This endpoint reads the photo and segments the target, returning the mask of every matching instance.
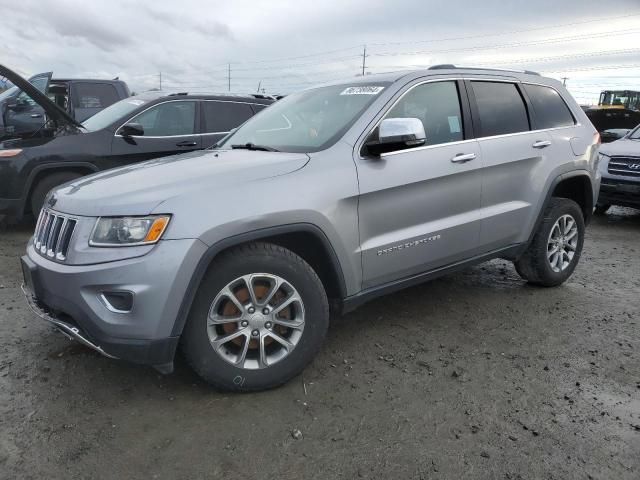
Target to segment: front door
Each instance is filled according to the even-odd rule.
[[[112,158],[113,166],[130,164],[150,159],[196,150],[202,148],[202,141],[201,136],[198,132],[198,102],[194,100],[172,100],[152,106],[130,119],[125,123],[135,123],[141,125],[144,131],[144,135],[132,136],[122,136],[119,129],[113,138],[112,149]]]
[[[45,113],[43,108],[37,103],[25,92],[21,91],[7,107],[5,118],[5,128],[6,132],[19,137],[26,137],[38,131],[45,124]],[[52,72],[35,75],[28,81],[41,92],[46,95],[51,78]]]
[[[398,280],[454,263],[472,255],[476,252],[480,227],[481,174],[482,160],[480,150],[470,131],[467,100],[464,85],[455,81],[432,81],[411,86],[383,118],[416,118],[422,121],[426,135],[426,145],[382,154],[379,158],[365,156],[356,160],[360,190],[359,209],[359,221],[364,289]]]

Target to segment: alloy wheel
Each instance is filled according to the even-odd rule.
[[[564,214],[555,223],[551,230],[548,240],[547,251],[547,259],[552,270],[557,273],[564,271],[572,262],[578,246],[579,234],[578,226],[574,218],[568,214]]]
[[[288,281],[276,275],[264,273],[255,273],[240,277],[227,284],[216,296],[210,307],[207,322],[207,332],[212,348],[226,361],[242,369],[264,369],[288,356],[300,341],[305,326],[305,315],[303,302],[298,292]]]

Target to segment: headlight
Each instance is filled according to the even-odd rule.
[[[166,215],[158,216],[136,217],[102,217],[98,219],[91,235],[89,243],[92,246],[101,246],[106,247],[143,245],[156,243],[161,237],[169,223],[170,217]]]
[[[609,156],[600,152],[598,152],[598,155],[596,159],[595,165],[595,169],[597,170],[601,162],[604,162],[609,160],[610,158]]]

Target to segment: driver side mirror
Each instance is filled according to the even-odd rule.
[[[375,130],[365,144],[366,151],[375,156],[385,153],[424,145],[426,141],[426,135],[422,121],[416,118],[389,118],[383,120],[377,129],[377,134]]]
[[[127,123],[120,128],[117,133],[123,137],[144,136],[144,129],[142,125],[138,123]]]

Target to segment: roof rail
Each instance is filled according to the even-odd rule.
[[[171,93],[167,96],[182,96],[190,94],[187,92],[178,92],[176,93]]]
[[[428,67],[428,70],[453,69],[478,70],[484,70],[502,72],[507,72],[522,73],[532,75],[541,76],[540,73],[534,71],[526,70],[499,69],[494,68],[472,67],[459,67],[455,65],[451,64],[439,64]]]

